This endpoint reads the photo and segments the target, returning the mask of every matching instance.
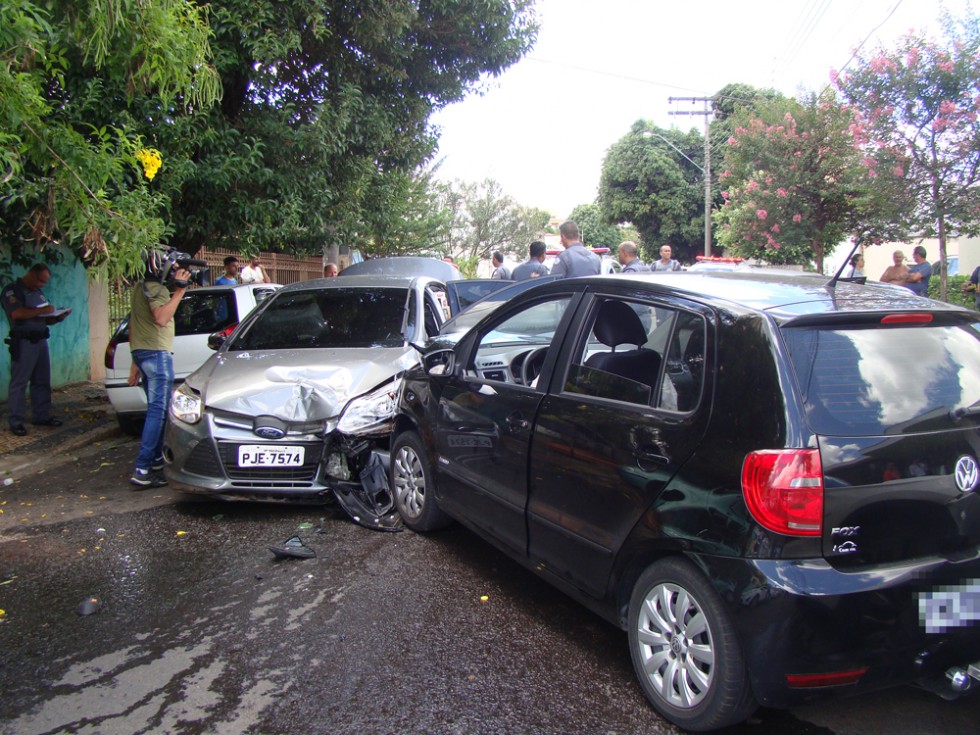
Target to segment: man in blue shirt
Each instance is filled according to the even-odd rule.
[[[927,253],[923,245],[918,245],[913,250],[913,256],[914,264],[908,267],[908,274],[905,286],[918,296],[928,297],[928,285],[932,272],[932,268],[930,264],[926,259]]]
[[[224,274],[214,281],[214,285],[234,285],[238,283],[238,272],[239,266],[238,259],[234,256],[227,256],[224,260]]]

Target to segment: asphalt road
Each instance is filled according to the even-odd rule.
[[[677,732],[650,710],[634,681],[624,633],[597,618],[459,527],[434,535],[374,532],[355,525],[331,508],[277,507],[181,500],[166,489],[133,493],[125,482],[136,445],[121,441],[89,449],[70,462],[0,489],[0,645],[0,732],[6,735],[170,733],[293,733],[305,735],[469,734],[495,733],[619,735]],[[921,733],[975,735],[980,729],[980,696],[949,703],[917,690],[906,688],[860,698],[819,703],[785,712],[761,711],[748,723],[728,732],[758,735]],[[314,559],[276,561],[269,549],[296,533],[317,553]],[[91,596],[99,599],[97,612],[81,617],[78,605]]]

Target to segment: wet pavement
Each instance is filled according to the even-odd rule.
[[[171,733],[343,735],[577,733],[601,735],[676,733],[648,707],[633,677],[624,633],[596,617],[462,528],[434,534],[379,533],[357,526],[331,507],[262,506],[184,499],[165,488],[135,492],[126,484],[137,443],[112,430],[61,453],[54,447],[0,454],[0,459],[32,457],[9,486],[0,487],[0,693],[0,732],[5,735]],[[818,703],[786,712],[762,711],[728,735],[876,735],[887,733],[973,735],[980,720],[980,697],[950,703],[908,687],[854,699]],[[297,534],[316,554],[316,558],[276,560],[269,548]],[[78,605],[92,597],[97,611],[81,616]]]

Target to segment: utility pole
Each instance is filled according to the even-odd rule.
[[[669,115],[704,115],[704,167],[705,193],[704,212],[705,224],[704,255],[709,258],[711,254],[711,178],[710,155],[709,120],[713,112],[711,105],[712,97],[669,97],[669,102],[690,102],[695,103],[700,102],[704,103],[704,110],[684,111],[670,111]]]

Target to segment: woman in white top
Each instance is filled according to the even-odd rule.
[[[865,275],[863,271],[864,263],[863,255],[859,253],[853,256],[850,261],[850,268],[845,271],[845,277],[848,278],[862,277]]]

